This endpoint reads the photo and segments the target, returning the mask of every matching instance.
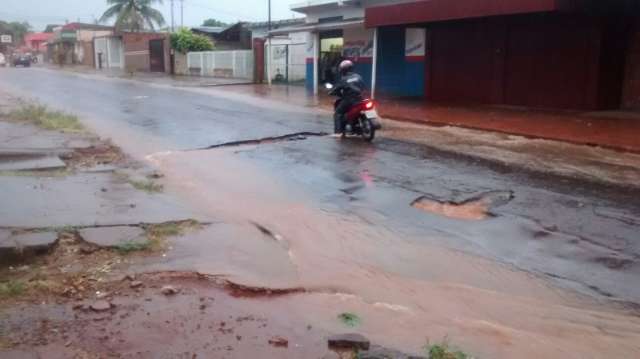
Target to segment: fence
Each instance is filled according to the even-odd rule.
[[[275,82],[286,82],[290,83],[297,82],[304,82],[306,75],[306,44],[273,44],[271,53],[272,59],[269,63],[272,80]],[[268,58],[269,52],[267,43],[265,46],[265,53]]]
[[[190,74],[194,75],[229,78],[239,78],[253,80],[253,75],[254,63],[253,52],[250,50],[235,50],[233,51],[218,51],[196,52],[191,52],[187,54],[187,65]]]

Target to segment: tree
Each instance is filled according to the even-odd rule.
[[[210,51],[214,49],[214,44],[208,37],[203,35],[195,34],[187,28],[181,28],[175,33],[171,33],[171,42],[172,48],[179,52],[184,53],[196,51]]]
[[[27,22],[8,22],[0,21],[0,33],[7,33],[13,35],[13,42],[17,44],[22,43],[25,34],[29,32],[32,26]]]
[[[111,5],[100,18],[100,22],[105,22],[115,17],[115,26],[117,30],[141,31],[148,27],[149,29],[154,30],[156,25],[161,27],[165,22],[163,15],[151,6],[155,3],[162,4],[163,0],[107,0],[107,4]]]
[[[204,20],[202,26],[213,27],[224,27],[228,26],[228,24],[218,20],[212,18]]]

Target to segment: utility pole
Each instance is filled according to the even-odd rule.
[[[180,0],[181,20],[181,28],[185,27],[184,26],[184,0]]]
[[[267,32],[268,40],[268,49],[267,54],[268,58],[267,65],[267,69],[268,85],[271,85],[272,81],[271,65],[272,61],[272,47],[271,36],[270,32],[272,28],[271,7],[271,0],[268,0],[268,34]]]
[[[174,12],[174,0],[170,0],[170,4],[171,8],[170,10],[171,22],[171,32],[173,32],[175,31]]]

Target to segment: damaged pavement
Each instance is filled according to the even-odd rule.
[[[637,187],[573,176],[585,168],[575,166],[569,176],[534,170],[535,163],[517,167],[513,161],[494,161],[485,156],[492,148],[482,147],[482,156],[465,155],[429,145],[429,137],[416,142],[386,131],[372,144],[324,135],[331,123],[328,113],[263,99],[246,101],[220,89],[178,89],[112,80],[100,82],[100,91],[86,78],[42,70],[19,82],[8,72],[9,87],[53,106],[68,108],[81,115],[85,124],[110,142],[73,135],[61,142],[74,145],[39,147],[69,151],[73,156],[59,155],[66,168],[40,171],[6,171],[2,177],[1,234],[14,238],[24,233],[56,233],[56,242],[48,251],[4,268],[1,277],[6,292],[23,292],[4,301],[2,313],[7,319],[0,347],[21,357],[59,351],[63,357],[152,356],[160,351],[170,357],[247,357],[340,358],[327,344],[345,342],[333,336],[351,334],[349,353],[368,344],[371,352],[381,349],[387,353],[360,353],[360,357],[393,357],[426,356],[425,346],[446,342],[478,358],[633,357],[640,353],[640,336],[637,233],[640,216]],[[106,148],[112,142],[123,154],[115,160],[83,160],[91,147]],[[546,156],[562,163],[562,148],[546,143],[540,151],[554,147]],[[623,177],[628,184],[637,172],[629,169]],[[49,90],[61,86],[67,90],[63,95]],[[427,132],[411,128],[414,137]]]

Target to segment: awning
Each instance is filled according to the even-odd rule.
[[[348,19],[340,21],[328,22],[312,23],[304,24],[296,26],[286,27],[270,31],[269,32],[270,36],[284,35],[292,33],[303,32],[318,32],[332,30],[363,27],[364,25],[364,18],[358,18],[356,19]]]
[[[407,24],[414,24],[450,20],[485,17],[490,16],[510,15],[543,12],[551,12],[563,9],[564,2],[553,0],[469,0],[462,1],[443,0],[426,0],[414,2],[365,8],[366,27],[372,27]]]

